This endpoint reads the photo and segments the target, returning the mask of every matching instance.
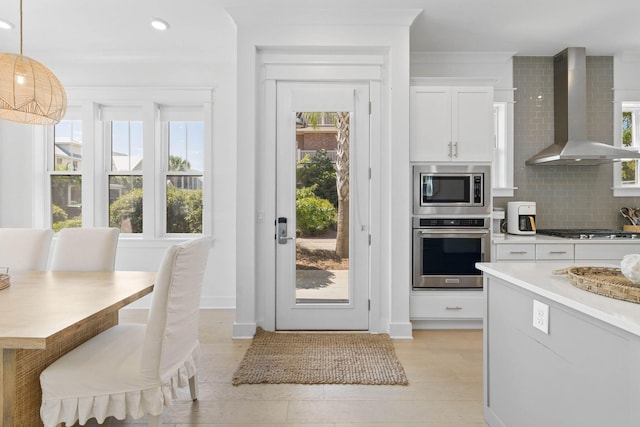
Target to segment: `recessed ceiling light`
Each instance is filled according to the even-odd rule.
[[[168,29],[169,28],[169,24],[165,20],[158,18],[152,18],[151,22],[151,26],[155,29],[159,31],[164,31]]]
[[[1,20],[0,18],[0,29],[2,29],[9,30],[14,28],[14,25],[7,21]]]

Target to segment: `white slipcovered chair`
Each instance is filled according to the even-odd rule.
[[[119,232],[118,228],[96,227],[94,228],[65,228],[61,229],[53,252],[50,269],[54,271],[114,271],[116,251],[118,242]]]
[[[63,356],[44,370],[40,377],[42,392],[41,419],[46,427],[62,424],[71,425],[78,421],[83,425],[93,417],[101,424],[109,415],[121,420],[129,416],[136,419],[149,414],[149,426],[160,426],[163,407],[171,404],[172,399],[190,393],[192,400],[197,400],[197,367],[200,351],[198,328],[200,297],[203,277],[209,251],[209,238],[200,238],[167,248],[163,257],[152,295],[152,301],[147,324],[119,324],[103,332]]]
[[[54,232],[50,229],[20,228],[0,228],[0,267],[4,267],[9,268],[9,271],[25,271],[30,270],[41,271],[46,270],[50,249],[51,240]]]

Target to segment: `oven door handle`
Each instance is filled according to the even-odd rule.
[[[427,230],[417,230],[417,234],[426,235],[433,234],[431,235],[448,234],[473,235],[475,236],[480,235],[484,235],[489,234],[489,229],[473,230],[447,229],[429,229]]]

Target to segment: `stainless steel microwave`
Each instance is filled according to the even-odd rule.
[[[490,193],[491,185],[490,166],[486,165],[413,165],[413,190],[414,194],[413,213],[417,215],[479,215],[490,214]]]

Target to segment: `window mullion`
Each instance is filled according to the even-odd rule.
[[[158,214],[159,199],[158,194],[158,184],[160,160],[156,154],[158,151],[157,142],[156,117],[157,105],[154,103],[148,103],[144,105],[142,113],[143,123],[143,155],[144,159],[142,171],[143,179],[143,238],[151,240],[159,237]]]
[[[166,237],[167,223],[167,184],[170,171],[169,170],[169,141],[170,137],[169,122],[158,120],[156,128],[158,129],[158,149],[160,163],[159,166],[160,184],[157,191],[158,197],[158,207],[157,211],[158,231],[162,236]]]
[[[103,175],[100,166],[102,141],[96,140],[96,117],[98,117],[98,104],[91,102],[87,102],[82,109],[82,124],[83,144],[82,163],[83,161],[82,174],[82,223],[86,226],[102,226],[106,225],[106,221],[100,214],[101,211],[100,206],[96,206],[101,199],[101,195],[105,193],[99,190],[99,186]]]

